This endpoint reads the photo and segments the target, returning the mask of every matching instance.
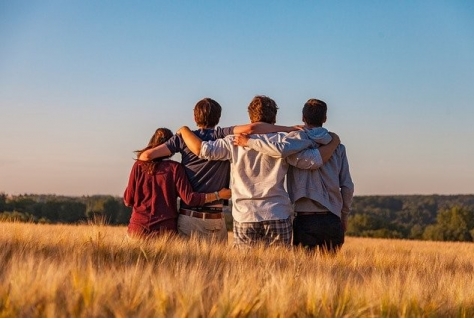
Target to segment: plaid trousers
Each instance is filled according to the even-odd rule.
[[[233,226],[234,240],[234,246],[239,248],[250,247],[258,244],[262,244],[266,246],[275,245],[283,245],[290,246],[292,238],[292,224],[291,217],[281,220],[273,220],[257,222],[243,222],[241,223],[234,220]]]

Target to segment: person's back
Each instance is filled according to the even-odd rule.
[[[128,205],[133,207],[129,225],[129,233],[140,234],[156,233],[164,231],[176,232],[178,212],[176,202],[177,198],[181,196],[178,191],[178,187],[186,189],[183,193],[183,200],[191,204],[198,205],[203,203],[201,194],[196,193],[192,193],[192,189],[182,182],[185,177],[183,168],[180,163],[170,160],[163,160],[156,163],[154,171],[150,172],[148,167],[149,163],[138,161],[134,163],[131,174],[133,178],[129,184],[124,194],[124,199]],[[173,201],[170,206],[170,199]],[[178,182],[179,186],[175,186]]]
[[[173,153],[180,153],[181,157],[181,163],[184,165],[186,173],[194,190],[198,192],[213,192],[224,187],[229,187],[230,175],[230,163],[225,161],[211,161],[200,158],[191,151],[184,142],[180,135],[174,135],[170,140],[165,143],[169,150]],[[213,128],[202,128],[192,131],[204,141],[213,141],[232,134],[233,127],[223,128],[219,127]],[[182,203],[182,207],[188,208],[185,203]]]
[[[339,144],[329,160],[317,169],[306,169],[298,168],[297,162],[305,158],[305,151],[299,154],[297,159],[294,155],[286,158],[290,165],[287,182],[289,195],[294,205],[296,217],[293,224],[294,235],[293,244],[303,246],[311,249],[319,248],[325,251],[335,252],[343,245],[348,216],[350,212],[354,188],[349,169],[345,146]],[[303,119],[305,123],[305,130],[297,133],[301,139],[306,139],[321,143],[315,136],[320,136],[321,131],[326,131],[321,126],[326,120],[327,105],[322,101],[310,98],[303,108]]]
[[[317,202],[332,211],[340,217],[343,209],[343,197],[341,193],[341,182],[345,185],[350,183],[350,177],[345,147],[343,144],[339,144],[334,152],[327,162],[315,169],[308,169],[298,168],[296,163],[297,159],[295,155],[290,156],[286,159],[290,165],[287,177],[287,186],[291,201],[296,204],[295,210],[298,211],[298,202],[306,198]],[[325,129],[320,128],[296,133],[303,139],[310,139],[318,143],[322,142],[317,139],[312,138],[311,132],[316,130],[320,131]],[[305,158],[305,151],[298,154],[298,160]],[[349,190],[348,195],[353,192]],[[346,191],[345,187],[342,192]]]
[[[143,153],[140,159],[147,160],[180,152],[182,158],[181,162],[185,167],[187,175],[195,191],[204,192],[214,192],[223,187],[228,187],[230,178],[230,163],[226,161],[215,161],[200,158],[191,151],[183,140],[179,133],[177,134],[163,145]],[[181,202],[178,223],[178,229],[181,235],[188,237],[195,234],[201,237],[227,241],[227,230],[223,213],[223,200],[219,200],[204,206],[191,206]],[[293,131],[293,127],[276,126],[265,123],[255,123],[224,128],[217,127],[221,114],[222,107],[214,100],[207,97],[197,102],[194,108],[194,119],[198,127],[193,133],[203,141],[213,141],[232,134],[257,132]]]
[[[230,172],[229,163],[218,161],[209,161],[201,159],[191,152],[182,139],[180,135],[176,134],[165,143],[157,148],[151,149],[143,153],[140,159],[147,160],[158,157],[171,155],[177,153],[181,153],[181,162],[184,166],[186,174],[191,184],[194,191],[209,193],[216,192],[220,189],[229,187]],[[194,235],[199,237],[226,242],[228,237],[226,225],[223,210],[224,201],[220,198],[216,201],[203,205],[189,205],[181,200],[180,205],[178,221],[178,230],[181,235],[188,238]],[[210,98],[204,98],[197,102],[194,108],[194,119],[199,129],[194,131],[198,135],[205,140],[214,140],[233,133],[233,127],[222,128],[216,127],[220,119],[222,108],[218,102]]]
[[[235,145],[231,136],[211,142],[203,142],[193,134],[189,129],[185,128],[182,132],[184,140],[193,148],[193,152],[203,158],[211,160],[227,160],[231,162],[231,181],[233,205],[232,212],[234,219],[233,229],[234,233],[234,244],[239,247],[246,247],[261,243],[268,245],[277,244],[290,245],[292,233],[291,220],[292,207],[288,195],[284,187],[284,182],[288,167],[284,160],[263,154],[247,148],[242,148]],[[276,120],[277,106],[273,100],[264,96],[256,96],[251,102],[248,108],[249,116],[252,123],[259,122],[274,124]],[[284,133],[271,133],[252,135],[257,141],[280,142],[288,134]],[[284,153],[290,154],[310,146],[312,141],[302,141],[298,143],[286,144]]]
[[[218,193],[212,194],[206,194],[194,192],[186,176],[183,166],[177,162],[163,158],[159,158],[151,161],[144,161],[136,160],[132,168],[126,190],[124,193],[124,203],[128,206],[132,206],[132,213],[129,224],[128,229],[129,234],[142,237],[145,236],[158,235],[165,232],[170,233],[177,233],[177,219],[178,215],[177,202],[178,196],[184,202],[190,205],[203,205],[220,197]],[[155,131],[149,142],[147,147],[135,152],[139,155],[143,152],[148,149],[161,145],[172,136],[171,130],[164,128],[160,128]],[[222,197],[230,198],[230,191],[226,190],[220,190]]]
[[[353,187],[344,146],[339,145],[339,138],[334,133],[330,133],[321,126],[326,120],[326,103],[313,99],[306,103],[303,112],[303,119],[305,126],[303,130],[290,133],[282,143],[274,141],[270,143],[264,140],[240,136],[236,138],[234,143],[244,147],[249,147],[270,156],[286,158],[287,163],[291,165],[288,174],[288,191],[296,213],[293,225],[294,244],[312,248],[317,246],[334,251],[340,247],[344,240],[344,233],[353,193]],[[289,156],[284,151],[288,144],[296,144],[304,141],[309,142],[315,147],[310,148]]]
[[[231,164],[232,177],[230,186],[232,190],[233,207],[232,212],[235,221],[240,223],[249,222],[259,222],[267,220],[275,220],[286,219],[290,216],[292,209],[291,203],[287,192],[285,189],[285,177],[289,166],[284,159],[266,155],[249,148],[239,147],[233,144],[233,135],[223,138],[210,143],[202,143],[201,154],[205,158],[217,160],[229,160]],[[280,142],[286,133],[251,134],[251,138],[265,140],[271,142]]]

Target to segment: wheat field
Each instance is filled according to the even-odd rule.
[[[474,244],[372,239],[348,237],[338,256],[310,255],[298,249],[257,247],[248,251],[237,250],[230,246],[202,241],[173,238],[162,238],[152,241],[139,241],[126,238],[126,228],[101,225],[44,225],[13,223],[0,223],[0,317],[474,317]]]

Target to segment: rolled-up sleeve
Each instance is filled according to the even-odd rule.
[[[258,139],[250,138],[247,146],[257,151],[272,157],[279,158],[285,158],[300,151],[313,145],[312,141],[292,138],[284,138],[279,141],[272,141],[265,139]]]
[[[223,139],[218,139],[214,141],[202,141],[199,157],[204,159],[211,160],[230,160],[232,155],[231,148],[232,136],[229,136]]]
[[[286,159],[289,164],[300,169],[307,169],[312,170],[319,169],[323,164],[323,160],[320,153],[318,149],[314,148],[306,149],[298,153],[288,156]]]

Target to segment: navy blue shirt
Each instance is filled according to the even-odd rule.
[[[218,191],[223,188],[228,188],[230,179],[230,161],[209,161],[205,159],[201,159],[192,152],[191,152],[180,135],[175,135],[164,143],[173,154],[180,152],[182,158],[181,163],[184,165],[186,174],[195,192],[208,193]],[[225,136],[233,134],[234,126],[225,128],[217,127],[214,129],[200,129],[192,131],[203,141],[213,141],[219,138],[224,138]],[[181,206],[186,207],[185,203],[181,203]]]

